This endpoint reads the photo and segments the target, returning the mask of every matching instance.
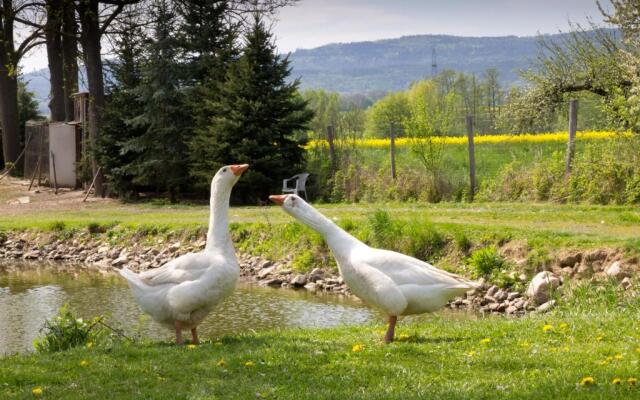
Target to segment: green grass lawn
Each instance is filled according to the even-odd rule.
[[[542,242],[553,247],[625,246],[640,237],[640,210],[635,206],[562,205],[546,203],[450,203],[432,204],[410,203],[364,204],[317,205],[321,212],[339,221],[349,219],[356,223],[365,219],[377,210],[386,210],[392,219],[408,221],[418,219],[428,220],[444,232],[464,230],[474,237],[496,234]],[[0,213],[0,230],[40,229],[49,230],[58,221],[64,222],[66,227],[83,229],[93,222],[111,226],[117,225],[128,228],[155,227],[171,230],[206,228],[208,221],[208,207],[204,205],[179,205],[123,204],[115,202],[83,203],[60,208],[26,208],[17,213]],[[293,219],[275,206],[231,208],[230,212],[231,222],[274,224],[289,222]]]
[[[262,398],[285,399],[406,399],[410,398],[441,399],[558,399],[580,398],[607,399],[640,398],[640,385],[632,385],[633,378],[640,379],[640,333],[637,310],[630,313],[623,310],[610,312],[572,313],[565,312],[514,319],[502,317],[481,318],[438,316],[421,325],[401,325],[397,333],[402,339],[390,345],[381,344],[384,326],[376,326],[241,333],[216,339],[194,348],[163,343],[119,343],[41,355],[13,356],[0,360],[0,397],[8,399],[31,399],[33,388],[42,388],[42,398],[53,399],[108,398],[119,399],[239,399]],[[586,377],[592,377],[595,384],[584,386],[579,383]],[[618,385],[613,383],[617,377],[622,382]]]

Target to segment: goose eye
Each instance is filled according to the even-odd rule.
[[[227,168],[224,168],[223,167],[222,172],[226,172],[227,170]]]

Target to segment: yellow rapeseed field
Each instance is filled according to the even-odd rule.
[[[524,134],[510,134],[480,135],[476,136],[474,142],[477,144],[520,143],[537,143],[560,142],[568,141],[568,131],[560,132],[533,134],[528,133]],[[623,133],[611,131],[581,131],[577,133],[577,140],[597,140],[608,139],[620,136],[629,137],[632,135],[629,131]],[[388,148],[390,144],[390,139],[357,139],[355,144],[359,147],[368,148]],[[447,136],[433,139],[448,145],[462,145],[467,144],[467,136]],[[426,142],[427,139],[415,138],[397,138],[395,146],[402,147],[418,142]],[[319,146],[326,146],[326,140],[313,140],[308,143],[306,147],[311,148]]]

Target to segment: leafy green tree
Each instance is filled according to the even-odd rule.
[[[144,61],[145,44],[147,39],[139,21],[134,14],[129,14],[115,23],[116,32],[124,32],[114,36],[113,40],[115,57],[107,63],[107,67],[110,72],[111,80],[107,82],[106,105],[103,116],[103,124],[96,151],[105,176],[108,180],[110,192],[124,198],[136,197],[138,188],[134,183],[137,171],[131,166],[139,156],[139,149],[132,148],[129,144],[145,134],[146,126],[134,126],[132,119],[144,112],[144,106],[137,91],[142,81],[142,68]]]
[[[148,45],[148,53],[142,71],[142,80],[135,92],[143,106],[142,113],[131,119],[131,126],[142,131],[140,136],[133,137],[123,143],[121,151],[135,155],[134,161],[126,165],[127,172],[133,174],[132,184],[154,188],[157,191],[167,193],[169,199],[174,202],[188,181],[187,164],[186,131],[191,122],[188,110],[185,106],[185,95],[180,86],[180,67],[175,61],[177,57],[175,11],[168,0],[154,0],[151,13],[154,19],[153,37]]]
[[[221,97],[206,102],[211,115],[210,124],[207,132],[198,132],[189,144],[192,154],[191,172],[192,176],[209,178],[220,165],[235,163],[248,163],[252,166],[234,188],[234,198],[249,204],[266,197],[270,192],[279,188],[282,179],[299,171],[304,155],[301,144],[293,139],[295,133],[305,129],[313,115],[298,92],[299,81],[286,82],[290,73],[289,58],[278,55],[272,36],[260,14],[253,14],[253,23],[246,35],[244,48],[238,61],[231,66],[224,83],[220,88]]]
[[[326,137],[326,131],[328,126],[337,127],[339,118],[340,108],[340,99],[338,93],[328,92],[321,89],[317,90],[306,90],[302,95],[304,99],[308,102],[309,106],[314,112],[314,116],[309,125],[311,129],[311,134],[313,138],[321,139]]]
[[[377,102],[367,111],[366,134],[369,137],[389,137],[391,131],[393,131],[396,137],[405,136],[405,122],[410,114],[410,109],[407,97],[404,92],[398,92],[389,94]]]

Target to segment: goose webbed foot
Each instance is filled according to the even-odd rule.
[[[394,339],[395,330],[395,326],[397,321],[397,316],[389,316],[389,322],[388,329],[385,335],[384,340],[385,344],[387,344],[391,343]]]

